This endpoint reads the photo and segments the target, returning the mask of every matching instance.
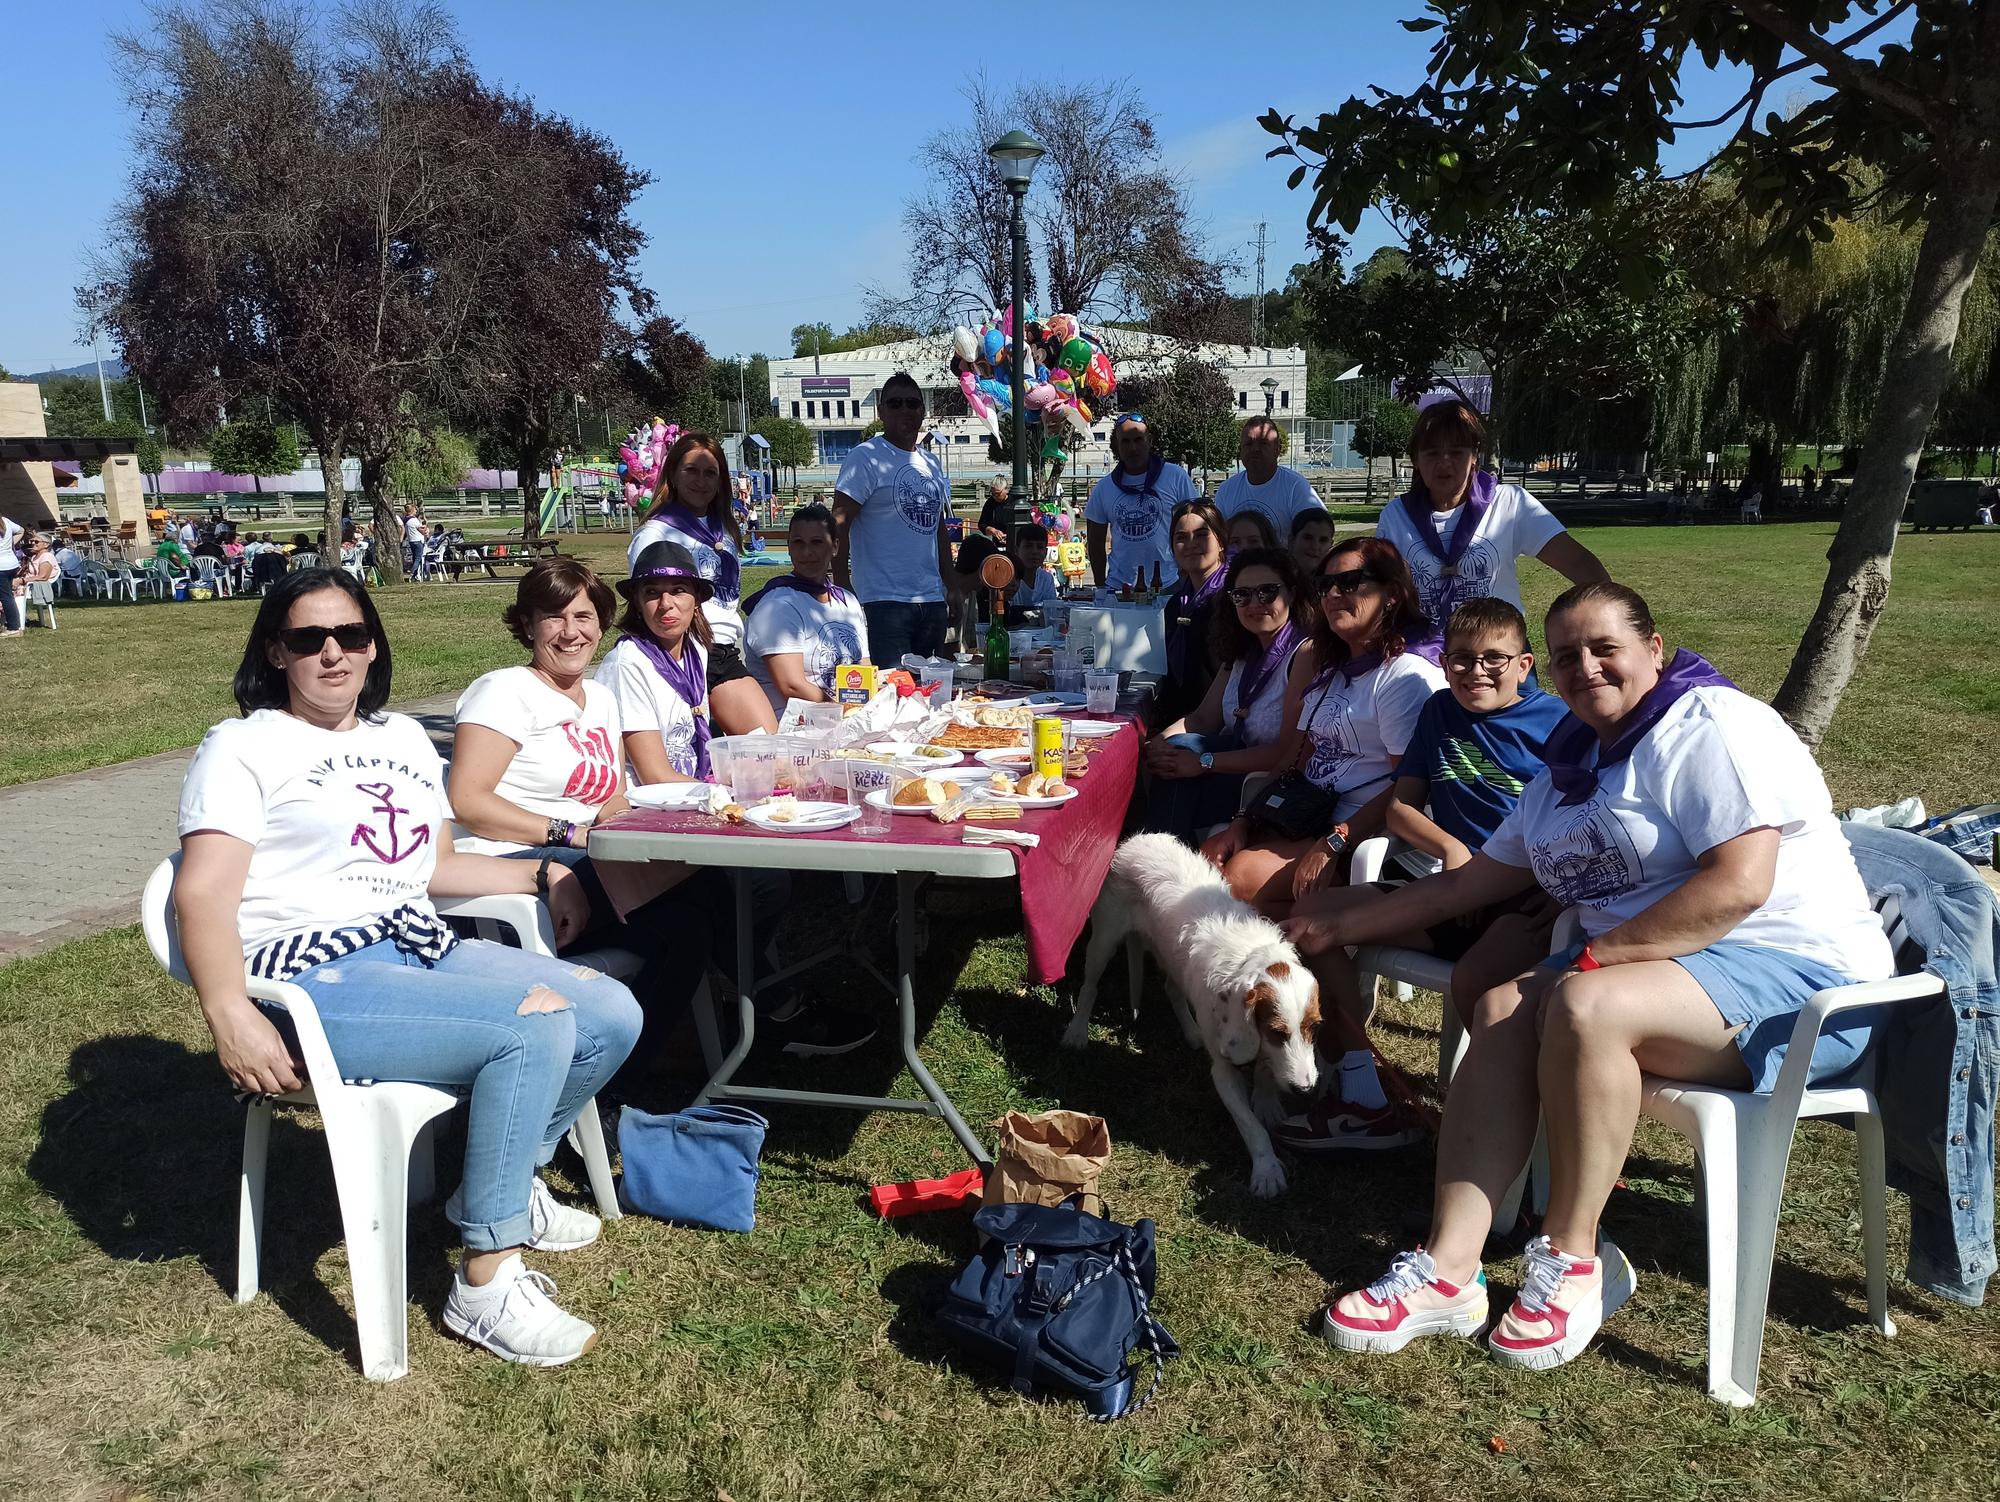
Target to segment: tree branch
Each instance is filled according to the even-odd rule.
[[[1872,99],[1907,116],[1933,132],[1938,127],[1925,100],[1884,78],[1879,69],[1841,50],[1868,32],[1868,27],[1838,43],[1821,36],[1786,14],[1774,0],[1734,0],[1735,7],[1746,19],[1822,67],[1830,75]],[[1893,8],[1889,17],[1907,7],[1906,3]]]

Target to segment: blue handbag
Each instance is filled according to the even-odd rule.
[[[1149,1218],[1129,1227],[1066,1205],[996,1204],[978,1210],[973,1223],[986,1239],[978,1255],[955,1277],[937,1318],[944,1334],[955,1343],[1008,1369],[1016,1391],[1054,1390],[1082,1398],[1093,1421],[1107,1422],[1142,1409],[1159,1391],[1166,1358],[1180,1354],[1178,1345],[1150,1311],[1156,1266],[1155,1225]],[[1140,1346],[1150,1354],[1154,1377],[1148,1392],[1134,1401],[1136,1374],[1127,1357]]]
[[[626,1209],[666,1220],[727,1231],[748,1232],[754,1228],[756,1193],[760,1175],[759,1156],[769,1123],[761,1115],[737,1105],[702,1105],[660,1116],[623,1107],[617,1135],[623,1168],[619,1198]]]

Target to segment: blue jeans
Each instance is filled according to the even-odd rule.
[[[916,603],[897,601],[867,601],[862,604],[868,631],[869,656],[872,662],[883,668],[897,668],[906,652],[931,657],[942,655],[945,643],[948,613],[944,601]]]
[[[459,1225],[465,1246],[480,1252],[523,1245],[531,1233],[530,1188],[536,1167],[547,1162],[576,1115],[625,1059],[640,1031],[641,1009],[625,986],[605,975],[583,972],[564,961],[478,940],[464,941],[433,967],[407,955],[386,940],[302,972],[292,979],[312,997],[342,1076],[418,1083],[470,1093]],[[560,993],[571,1004],[563,1010],[519,1015],[517,1007],[536,986]]]
[[[1216,824],[1227,824],[1235,817],[1241,800],[1244,775],[1211,771],[1193,778],[1146,777],[1142,826],[1145,831],[1169,833],[1188,845],[1198,845],[1202,831]],[[1170,738],[1174,745],[1197,752],[1242,749],[1240,738],[1233,733],[1211,737],[1188,733]]]
[[[22,628],[25,616],[14,594],[14,585],[18,569],[0,570],[0,619],[4,619],[4,629],[11,631]]]

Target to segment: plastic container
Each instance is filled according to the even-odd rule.
[[[1119,679],[1117,671],[1091,669],[1084,674],[1084,687],[1087,713],[1094,716],[1108,715],[1115,711]]]
[[[779,737],[767,736],[728,738],[735,742],[729,751],[730,786],[737,804],[749,805],[768,799],[776,789],[780,762]]]

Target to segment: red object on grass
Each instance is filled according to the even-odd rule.
[[[922,1180],[870,1187],[868,1198],[872,1208],[883,1218],[895,1218],[932,1211],[959,1207],[983,1189],[984,1170],[974,1166],[942,1179]]]

